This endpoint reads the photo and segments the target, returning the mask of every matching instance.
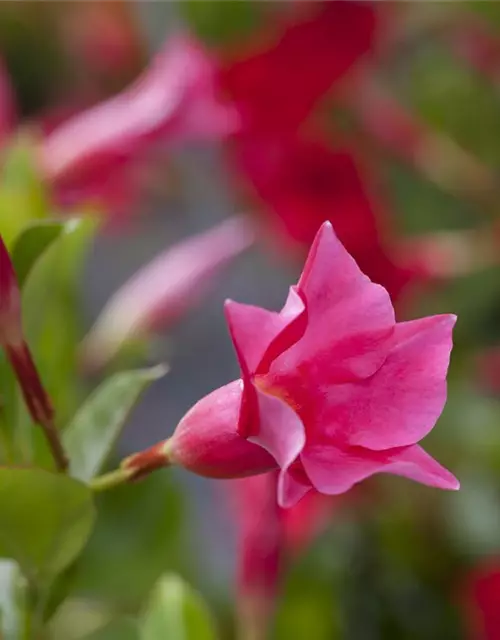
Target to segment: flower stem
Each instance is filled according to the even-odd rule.
[[[95,478],[89,483],[90,488],[96,492],[104,491],[126,483],[141,479],[149,475],[156,470],[170,465],[170,461],[168,455],[168,441],[162,441],[145,450],[135,453],[124,459],[121,463],[119,468],[113,471]]]
[[[90,481],[89,486],[95,492],[100,492],[105,491],[126,483],[130,481],[133,475],[130,470],[123,468],[119,468],[115,470],[97,477]]]

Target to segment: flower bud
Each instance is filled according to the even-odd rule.
[[[243,477],[262,473],[277,468],[277,464],[273,457],[258,445],[250,442],[237,433],[237,428],[242,395],[243,383],[240,379],[220,388],[201,399],[182,419],[169,443],[168,454],[170,462],[182,466],[199,475],[222,479]]]

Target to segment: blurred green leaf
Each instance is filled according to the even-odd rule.
[[[38,259],[49,246],[60,236],[64,229],[64,223],[59,221],[47,221],[32,224],[22,231],[16,240],[12,252],[12,260],[15,268],[19,286],[21,288],[34,265]]]
[[[198,640],[215,640],[216,636],[212,619],[205,604],[199,595],[194,591],[181,579],[174,575],[166,575],[160,579],[154,589],[142,618],[140,629],[140,640]]]
[[[64,432],[63,441],[70,458],[72,475],[80,480],[89,481],[100,471],[118,438],[131,411],[147,386],[164,375],[167,370],[163,365],[147,369],[122,372],[113,375],[102,383],[83,404]]]
[[[82,556],[78,561],[78,575],[74,586],[79,592],[91,593],[97,598],[108,601],[125,610],[135,609],[141,606],[154,584],[165,571],[185,571],[185,564],[188,559],[185,552],[186,537],[182,528],[183,505],[181,491],[172,478],[172,470],[154,474],[140,482],[119,487],[112,491],[103,493],[97,496],[99,515],[95,530]],[[132,579],[123,579],[130,575]]]
[[[500,119],[498,115],[498,97],[494,88],[453,56],[440,42],[436,41],[420,48],[409,73],[404,74],[405,90],[412,104],[420,113],[428,123],[453,137],[461,146],[475,154],[486,163],[497,166],[500,160],[500,152],[496,142],[500,136]]]
[[[122,618],[111,622],[101,629],[98,630],[89,635],[85,636],[82,640],[139,640],[139,636],[136,622],[132,619],[126,618]],[[168,640],[166,636],[164,640]]]
[[[19,584],[20,575],[18,566],[15,562],[8,560],[0,559],[0,620],[1,638],[4,640],[18,640],[21,635],[21,630]]]
[[[35,163],[35,142],[27,134],[19,137],[4,152],[3,162],[0,174],[0,231],[8,247],[12,246],[13,241],[26,226],[35,221],[48,217],[50,213],[50,208],[44,184],[41,179]]]
[[[458,3],[469,10],[476,12],[482,16],[489,23],[494,31],[495,27],[500,38],[500,5],[496,2],[479,2],[476,0],[469,0],[465,3]],[[464,19],[466,19],[466,15],[464,15]]]
[[[179,8],[192,29],[205,41],[218,45],[237,42],[244,36],[252,32],[260,24],[264,3],[259,3],[252,0],[240,0],[236,2],[227,2],[227,0],[206,0],[202,2],[195,0],[182,0],[179,4]]]
[[[55,575],[64,569],[81,551],[91,532],[95,516],[91,493],[89,489],[79,482],[66,476],[39,469],[0,468],[0,555],[17,561],[24,574],[31,580]]]
[[[470,556],[486,554],[498,554],[500,550],[500,506],[499,493],[495,483],[495,477],[486,470],[475,468],[464,468],[457,472],[461,481],[461,490],[449,496],[448,500],[443,502],[444,520],[449,531],[450,538],[461,552]]]

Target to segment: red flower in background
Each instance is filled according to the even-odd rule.
[[[276,499],[278,478],[278,472],[272,472],[230,482],[231,497],[236,517],[238,538],[238,566],[237,593],[240,621],[247,629],[256,626],[265,630],[273,613],[286,562],[290,553],[297,553],[304,549],[326,525],[333,511],[334,499],[312,491],[299,503],[290,509],[285,510],[278,506]],[[263,631],[255,634],[256,638],[265,635]]]
[[[236,167],[261,200],[270,223],[281,237],[308,248],[323,221],[330,221],[340,239],[367,275],[387,288],[395,301],[408,284],[424,275],[419,265],[404,267],[396,263],[393,254],[391,221],[387,215],[382,218],[378,199],[366,166],[362,168],[353,145],[339,140],[335,147],[329,146],[326,134],[306,135],[297,131],[325,95],[350,73],[362,57],[374,51],[377,30],[380,26],[382,11],[371,2],[339,1],[303,4],[274,29],[272,36],[263,35],[252,51],[224,68],[220,75],[221,84],[241,113],[241,127],[232,139]]]
[[[383,216],[376,195],[377,186],[367,173],[367,167],[358,161],[355,151],[347,145],[329,146],[325,140],[326,136],[291,136],[259,137],[250,138],[236,149],[240,168],[262,201],[271,223],[281,236],[308,247],[323,222],[330,221],[342,243],[356,260],[364,273],[388,290],[393,300],[397,298],[405,286],[419,275],[418,271],[403,267],[397,264],[390,254],[391,231],[388,216]]]
[[[467,578],[462,594],[462,600],[465,607],[467,629],[470,640],[500,640],[500,562],[498,558],[488,560],[482,565],[471,571]]]
[[[218,79],[221,87],[238,109],[242,117],[243,131],[259,132],[293,131],[299,127],[328,92],[351,68],[360,57],[373,48],[378,14],[372,2],[360,2],[356,0],[335,0],[325,2],[299,3],[290,11],[281,24],[276,25],[269,33],[263,32],[249,51],[243,51],[241,56],[222,66]]]

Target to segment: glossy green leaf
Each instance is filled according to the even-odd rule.
[[[83,548],[92,530],[95,514],[90,490],[83,484],[66,476],[39,469],[0,468],[0,556],[16,560],[24,574],[33,580],[43,577],[56,575],[72,562]]]
[[[72,475],[84,481],[88,481],[100,471],[118,438],[129,415],[142,393],[149,384],[163,376],[167,370],[163,365],[148,369],[123,372],[115,374],[101,384],[83,404],[64,432],[63,441],[70,458]]]
[[[216,636],[211,616],[205,604],[199,595],[194,591],[181,579],[174,575],[166,575],[157,582],[144,613],[140,627],[140,640],[198,640],[215,640]]]
[[[21,232],[14,245],[12,253],[12,259],[18,280],[19,286],[22,287],[26,279],[37,260],[50,245],[60,236],[64,229],[64,223],[59,221],[49,221],[45,222],[34,223]]]

